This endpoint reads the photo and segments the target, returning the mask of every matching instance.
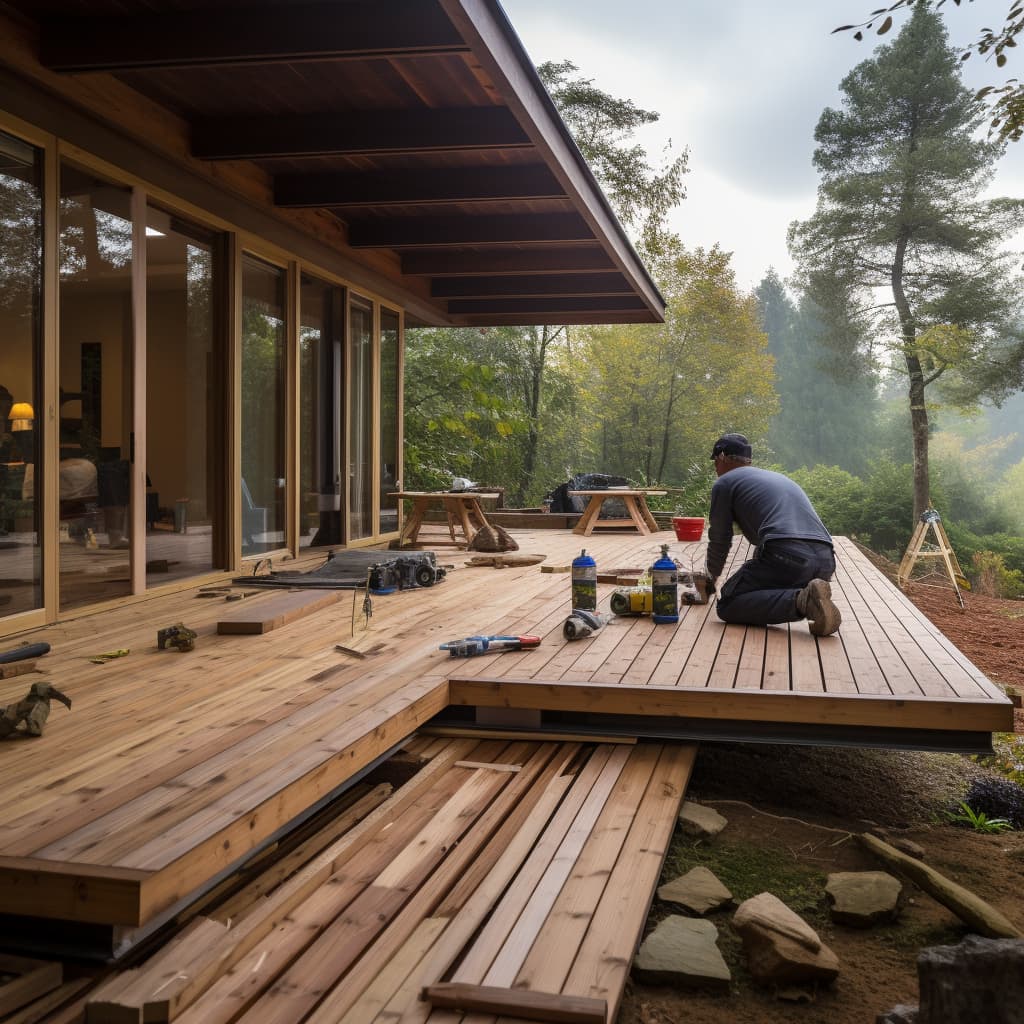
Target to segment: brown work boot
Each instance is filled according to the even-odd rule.
[[[796,598],[796,608],[809,622],[809,629],[812,634],[819,636],[827,636],[833,634],[839,629],[841,622],[841,614],[831,599],[831,587],[827,581],[820,579],[814,579],[798,592]]]

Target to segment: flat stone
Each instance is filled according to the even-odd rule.
[[[831,983],[839,974],[839,960],[806,923],[772,894],[762,893],[740,905],[733,919],[733,926],[742,939],[750,972],[755,981],[764,986],[777,988]]]
[[[633,975],[637,980],[647,984],[666,985],[683,988],[728,991],[731,974],[717,946],[718,931],[711,922],[674,915],[663,920],[643,942],[634,960]]]
[[[737,910],[732,922],[734,928],[741,936],[746,927],[756,925],[769,932],[775,933],[805,947],[811,952],[817,952],[821,947],[821,940],[813,929],[801,918],[773,894],[764,892],[743,902]]]
[[[658,898],[663,901],[677,904],[696,914],[703,914],[732,903],[732,894],[709,869],[703,866],[698,866],[660,887],[657,891]]]
[[[702,837],[712,837],[718,834],[728,824],[727,819],[712,808],[689,801],[685,801],[678,815],[679,824],[684,834]]]
[[[878,924],[894,920],[899,912],[899,902],[903,887],[901,881],[884,871],[865,871],[861,872],[842,872],[830,874],[827,880],[826,893],[830,902],[832,919],[838,923],[854,927],[866,928]]]

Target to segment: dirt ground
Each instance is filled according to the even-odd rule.
[[[824,893],[825,876],[832,871],[871,870],[883,867],[866,854],[852,835],[877,825],[924,848],[927,862],[992,904],[1024,928],[1024,832],[978,833],[950,825],[943,812],[961,800],[973,778],[990,770],[964,756],[893,751],[751,745],[703,745],[687,797],[714,806],[730,823],[714,841],[696,841],[677,836],[667,862],[663,882],[701,863],[715,871],[739,901],[768,889],[805,918],[839,957],[842,971],[835,985],[817,992],[810,1003],[785,1002],[754,986],[744,968],[741,945],[729,926],[731,910],[709,915],[720,931],[719,945],[734,977],[729,995],[701,994],[629,984],[619,1017],[620,1024],[756,1024],[864,1024],[898,1003],[917,1003],[916,957],[921,947],[958,943],[968,931],[953,914],[913,885],[905,882],[903,909],[896,923],[862,931],[831,923]],[[992,681],[1024,688],[1024,604],[967,594],[962,612],[951,590],[913,584],[908,596]],[[998,737],[996,749],[1012,760],[1024,760],[1024,735]],[[679,909],[655,901],[648,927]],[[1024,714],[1017,710],[1016,733],[1024,734]]]

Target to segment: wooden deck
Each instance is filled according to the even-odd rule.
[[[73,711],[55,705],[44,738],[0,743],[4,784],[0,797],[0,913],[92,923],[118,930],[155,925],[450,706],[536,709],[554,721],[599,731],[615,719],[626,731],[700,735],[702,727],[729,736],[742,727],[803,730],[803,740],[902,744],[915,736],[933,734],[936,747],[1013,727],[1011,703],[847,543],[842,541],[835,593],[845,619],[838,637],[815,639],[803,624],[765,629],[723,626],[708,607],[688,607],[677,626],[656,626],[646,619],[615,619],[590,639],[567,644],[560,633],[568,607],[569,576],[526,568],[458,568],[436,587],[375,598],[368,625],[350,597],[263,636],[217,635],[217,621],[240,607],[185,591],[24,634],[53,645],[38,674],[0,681],[0,704],[19,698],[33,679],[49,679],[73,698]],[[545,639],[537,651],[464,660],[449,658],[437,644],[462,635],[538,631]],[[670,534],[647,537],[601,536],[586,541],[601,568],[647,566]],[[558,530],[516,534],[523,552],[545,552],[549,564],[566,565],[579,551],[579,538]],[[181,621],[200,633],[195,652],[157,651],[156,629]],[[703,548],[671,541],[679,560],[703,562]],[[98,666],[88,658],[116,648],[130,648],[129,656]],[[334,649],[338,643],[367,652],[361,661]],[[269,593],[245,599],[243,609],[275,600]],[[612,587],[598,587],[604,608]]]

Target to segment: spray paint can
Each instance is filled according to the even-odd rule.
[[[655,623],[678,623],[679,615],[677,585],[678,579],[678,572],[676,564],[669,556],[669,547],[665,543],[661,548],[661,556],[651,567],[652,591],[652,618]]]
[[[583,549],[579,557],[573,560],[571,570],[571,580],[572,608],[592,612],[597,610],[597,569],[595,560]]]

